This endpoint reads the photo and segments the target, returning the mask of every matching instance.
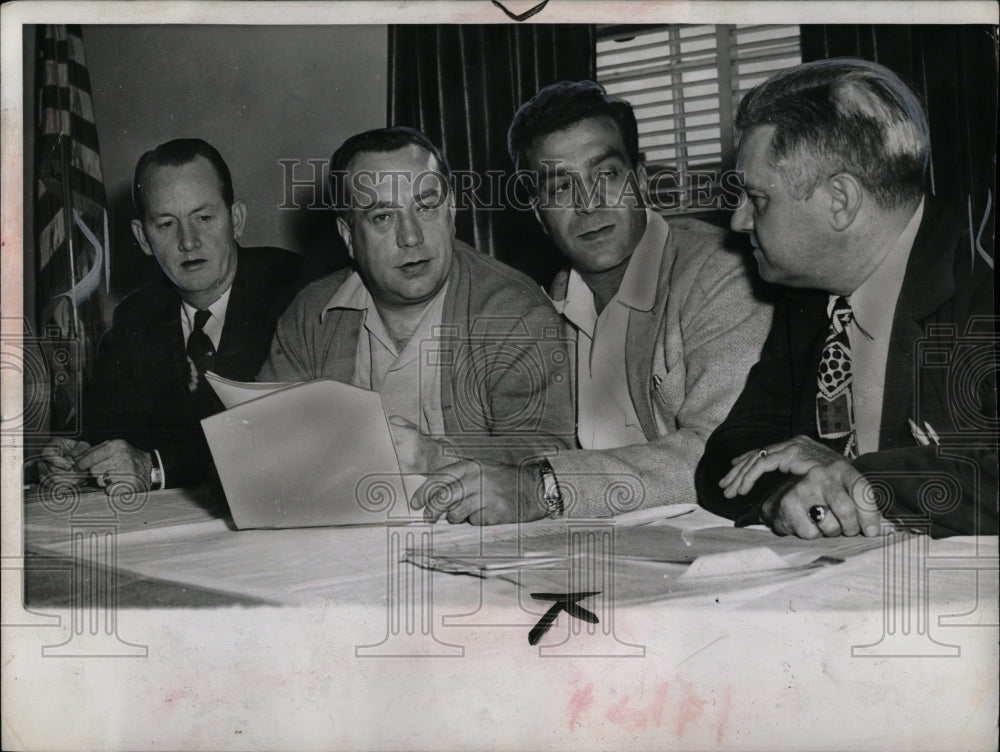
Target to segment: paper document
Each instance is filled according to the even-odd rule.
[[[683,530],[666,523],[657,525],[625,524],[609,520],[587,525],[537,528],[524,526],[519,536],[436,544],[432,552],[409,551],[407,560],[419,566],[449,573],[508,579],[524,587],[578,590],[602,589],[596,582],[613,583],[613,599],[617,602],[637,602],[745,586],[752,581],[776,582],[841,562],[846,558],[884,544],[881,538],[835,538],[806,541],[762,531],[725,527]]]
[[[369,524],[421,518],[409,510],[403,481],[379,394],[329,379],[289,385],[266,385],[261,389],[215,377],[213,387],[225,391],[224,403],[250,394],[250,399],[201,421],[236,526],[242,528],[273,528]],[[409,485],[417,488],[423,476],[411,476]]]
[[[229,409],[249,401],[295,385],[295,383],[275,382],[239,382],[221,376],[209,370],[205,375],[206,382],[210,384],[224,406]]]

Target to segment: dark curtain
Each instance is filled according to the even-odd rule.
[[[506,150],[506,131],[517,108],[543,86],[554,81],[593,78],[595,73],[595,39],[593,26],[583,25],[455,25],[389,26],[389,65],[388,124],[417,127],[442,147],[456,175],[457,237],[529,274],[545,285],[561,264],[557,253],[547,240],[527,206],[526,195],[513,184],[513,168]]]
[[[993,235],[996,209],[995,160],[997,140],[997,27],[975,26],[835,25],[837,26],[802,26],[802,52],[804,61],[841,56],[857,56],[886,65],[902,77],[923,100],[929,117],[932,153],[929,184],[934,195],[953,205],[974,228],[973,236],[981,234],[985,248]]]

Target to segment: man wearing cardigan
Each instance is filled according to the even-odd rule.
[[[651,506],[695,502],[694,471],[709,435],[728,413],[759,353],[771,319],[770,307],[756,297],[741,253],[727,246],[727,232],[696,220],[667,221],[646,208],[646,171],[639,158],[637,121],[629,103],[608,97],[599,83],[560,82],[544,88],[518,110],[508,132],[510,156],[533,191],[535,216],[570,265],[552,284],[552,298],[574,343],[578,450],[547,454],[542,461],[517,467],[480,463],[478,468],[486,494],[462,496],[458,483],[452,488],[448,519],[475,521],[480,509],[519,495],[531,501],[534,485],[542,485],[546,506],[522,504],[520,518],[498,511],[492,518],[503,523],[561,514],[577,517],[603,517]],[[471,466],[453,468],[460,481],[474,472]],[[418,493],[418,503],[440,506]]]
[[[403,472],[448,474],[460,457],[512,463],[573,444],[573,412],[567,350],[556,313],[542,291],[527,277],[455,239],[453,196],[449,188],[449,170],[444,154],[419,131],[395,126],[361,133],[349,138],[330,158],[330,184],[340,233],[356,266],[319,280],[302,291],[279,322],[269,356],[257,377],[259,381],[282,382],[329,378],[380,392]],[[476,478],[467,477],[468,488],[479,485]],[[475,521],[494,522],[489,513]]]

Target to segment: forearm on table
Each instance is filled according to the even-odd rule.
[[[569,516],[604,517],[644,508],[669,504],[695,503],[694,471],[705,440],[691,429],[676,432],[653,442],[602,450],[573,450],[549,456],[558,484],[569,489],[563,494],[572,498],[572,504],[566,504]]]

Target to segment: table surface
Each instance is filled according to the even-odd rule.
[[[86,681],[103,682],[95,691],[155,698],[154,706],[128,704],[135,715],[115,729],[122,746],[149,748],[142,723],[161,723],[164,703],[206,734],[207,748],[243,748],[248,743],[278,749],[345,747],[438,748],[444,745],[478,749],[533,748],[864,749],[995,748],[998,577],[996,538],[906,536],[842,558],[844,562],[783,576],[711,578],[701,587],[655,595],[664,575],[650,564],[654,595],[644,603],[616,602],[612,580],[604,595],[580,602],[601,617],[595,626],[562,614],[537,646],[529,646],[526,634],[552,603],[531,599],[528,583],[431,572],[401,561],[406,547],[511,540],[504,531],[445,525],[238,531],[217,491],[198,489],[157,492],[113,508],[100,492],[24,503],[26,605],[19,637],[40,640],[44,655],[142,654],[144,669],[116,659],[112,678],[76,679],[48,701],[68,710]],[[696,535],[730,523],[693,507],[689,513],[653,523],[667,535]],[[32,679],[66,682],[57,661],[32,662]],[[155,742],[159,745],[183,744],[182,726],[170,722]],[[245,711],[274,696],[279,686],[283,713]],[[111,635],[91,625],[113,613]],[[748,545],[758,546],[761,533],[747,530]]]

